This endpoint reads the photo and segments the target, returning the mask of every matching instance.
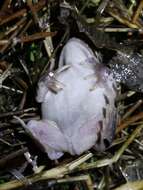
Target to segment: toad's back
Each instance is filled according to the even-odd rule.
[[[60,82],[64,88],[57,93],[53,93],[52,91],[48,89],[44,96],[42,103],[42,118],[54,121],[60,129],[73,143],[82,139],[82,136],[85,135],[90,138],[93,138],[92,145],[98,141],[97,134],[99,132],[102,139],[102,135],[106,137],[108,133],[109,138],[109,142],[114,130],[114,126],[116,111],[114,104],[116,94],[114,85],[115,85],[114,79],[112,77],[107,68],[102,65],[99,60],[99,57],[93,53],[91,49],[82,41],[78,39],[73,38],[66,44],[62,51],[59,62],[61,67],[64,65],[69,65],[69,68],[57,73],[56,80]],[[40,87],[38,92],[40,95]]]

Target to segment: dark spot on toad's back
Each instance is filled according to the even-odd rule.
[[[117,89],[114,83],[112,85],[114,91],[117,92]]]
[[[97,135],[97,139],[96,143],[99,145],[101,141],[101,131],[99,131]]]
[[[103,121],[99,120],[101,121],[98,122],[100,127],[100,131],[102,131],[103,127]]]
[[[106,119],[106,108],[103,107],[102,110],[104,119],[105,117]]]
[[[104,93],[103,97],[104,95],[105,103],[108,104],[110,103],[108,98]]]
[[[103,141],[106,149],[107,148],[110,146],[110,143],[108,139],[104,138],[104,141]]]

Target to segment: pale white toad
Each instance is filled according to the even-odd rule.
[[[43,147],[50,159],[59,159],[66,151],[72,155],[79,155],[94,146],[96,150],[103,150],[111,144],[113,138],[117,120],[116,118],[117,114],[115,105],[116,91],[116,83],[108,69],[100,62],[102,61],[98,53],[94,54],[87,44],[81,40],[76,38],[71,38],[64,47],[61,53],[59,63],[60,67],[55,74],[49,73],[41,78],[38,84],[37,101],[41,103],[42,117],[42,121],[31,121],[26,125],[31,134]]]

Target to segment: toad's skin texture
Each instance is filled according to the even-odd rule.
[[[117,82],[125,84],[126,86],[132,90],[140,92],[143,92],[143,57],[141,54],[137,53],[127,53],[129,54],[122,52],[117,52],[116,56],[111,59],[109,63],[113,74]]]
[[[114,134],[116,123],[116,110],[115,106],[116,90],[116,85],[111,73],[109,71],[101,62],[101,58],[98,54],[94,54],[87,44],[76,38],[72,38],[67,43],[62,50],[59,62],[60,68],[53,77],[51,73],[42,77],[38,84],[37,101],[41,103],[42,115],[42,121],[31,121],[27,124],[27,128],[35,139],[41,144],[48,155],[50,159],[57,159],[61,157],[65,151],[73,155],[79,155],[93,146],[96,150],[104,150],[112,141]]]

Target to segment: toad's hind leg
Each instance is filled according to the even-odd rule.
[[[63,154],[63,152],[67,152],[68,151],[67,144],[66,140],[64,135],[57,126],[56,123],[48,120],[44,120],[40,121],[31,120],[27,125],[27,130],[34,139],[43,147],[45,152],[48,154],[49,158],[53,160],[56,159],[60,158]]]

